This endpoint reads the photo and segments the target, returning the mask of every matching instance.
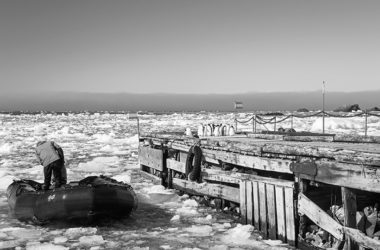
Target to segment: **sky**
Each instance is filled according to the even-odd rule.
[[[108,0],[0,0],[0,88],[2,93],[24,93],[48,91],[66,91],[108,93],[128,92],[133,93],[153,93],[220,94],[253,92],[294,91],[313,91],[322,89],[322,82],[326,81],[326,91],[359,91],[380,89],[380,1],[321,0],[315,1],[287,0],[235,1],[215,0]]]

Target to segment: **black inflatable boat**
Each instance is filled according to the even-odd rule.
[[[11,211],[16,218],[20,220],[32,220],[38,222],[42,222],[54,220],[60,220],[83,219],[90,220],[100,218],[109,217],[116,218],[128,216],[132,211],[136,209],[138,204],[137,197],[130,185],[115,180],[104,176],[90,176],[78,182],[71,182],[63,187],[45,191],[41,189],[42,184],[31,180],[22,180],[14,181],[7,189],[7,198]]]

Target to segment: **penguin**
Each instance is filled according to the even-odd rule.
[[[186,136],[191,136],[192,138],[193,135],[190,128],[186,128],[186,133],[185,131]]]
[[[207,136],[211,136],[212,134],[212,128],[210,124],[208,124],[206,125],[205,134]]]
[[[220,124],[219,127],[219,136],[223,136],[223,124]]]
[[[228,136],[229,134],[230,126],[228,123],[225,128],[225,135]]]
[[[214,134],[213,132],[214,136],[220,136],[219,125],[215,125],[214,130]]]
[[[203,124],[200,124],[198,127],[198,132],[197,133],[199,137],[202,136],[204,136],[204,128]]]
[[[234,126],[230,126],[228,135],[231,136],[235,135],[235,133]]]

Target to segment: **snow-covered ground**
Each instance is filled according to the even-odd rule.
[[[240,225],[232,215],[218,212],[208,207],[202,206],[186,195],[180,197],[174,190],[166,190],[161,186],[154,185],[140,176],[138,169],[138,141],[136,120],[129,120],[126,114],[86,114],[57,115],[47,114],[15,116],[0,114],[0,249],[8,248],[25,249],[215,249],[285,249],[290,248],[278,241],[263,240],[251,225]],[[9,214],[5,191],[13,179],[27,178],[42,182],[43,178],[42,166],[38,165],[34,153],[35,143],[44,136],[55,141],[64,149],[69,181],[78,180],[86,176],[103,174],[131,184],[139,196],[140,206],[129,218],[116,221],[107,221],[95,226],[84,226],[60,223],[53,224],[44,227],[22,223],[13,218]],[[233,124],[234,113],[210,113],[188,114],[175,113],[167,115],[140,115],[140,130],[144,132],[165,131],[184,131],[188,126],[195,133],[199,124],[214,123]],[[364,117],[349,118],[326,118],[326,132],[339,133],[364,133]],[[295,119],[293,122],[295,130],[320,132],[322,128],[322,118]],[[378,117],[368,117],[368,135],[380,135],[380,125]],[[252,124],[239,125],[237,129],[251,130]],[[242,120],[250,118],[251,114],[241,114],[237,117]],[[276,126],[290,127],[290,120]]]

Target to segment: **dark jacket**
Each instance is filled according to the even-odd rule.
[[[62,149],[59,145],[54,142],[50,141],[40,141],[42,142],[38,142],[35,151],[36,151],[36,155],[40,162],[44,167],[48,166],[51,163],[60,159],[64,160],[63,150]]]

